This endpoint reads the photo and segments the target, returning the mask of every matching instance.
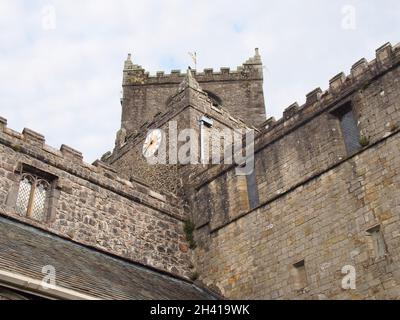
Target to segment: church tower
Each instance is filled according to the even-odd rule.
[[[193,76],[210,99],[215,107],[224,109],[234,116],[242,120],[248,125],[257,126],[265,122],[265,107],[263,89],[263,68],[261,58],[257,48],[254,56],[249,59],[235,70],[227,68],[221,68],[219,72],[209,68],[199,73],[193,70]],[[137,133],[142,125],[152,120],[155,115],[166,112],[171,99],[186,76],[178,70],[173,70],[170,75],[163,72],[157,72],[155,76],[151,76],[144,68],[133,63],[130,54],[124,64],[123,79],[122,118],[121,128],[125,129],[127,136]]]

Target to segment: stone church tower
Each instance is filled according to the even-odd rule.
[[[265,109],[263,91],[263,70],[261,58],[257,48],[255,55],[234,71],[227,68],[222,68],[217,73],[211,69],[206,69],[202,72],[193,71],[194,77],[201,87],[203,91],[207,93],[214,106],[222,108],[249,125],[259,126],[265,119]],[[128,136],[136,134],[142,125],[152,120],[157,114],[166,112],[171,101],[184,77],[180,70],[173,70],[170,75],[159,71],[155,76],[151,76],[141,66],[133,64],[130,54],[124,64],[123,79],[122,118],[122,126],[126,131]]]
[[[162,129],[168,133],[172,121],[177,123],[176,131],[180,132],[186,129],[192,129],[200,136],[201,126],[200,121],[201,117],[209,117],[213,122],[213,129],[224,130],[224,129],[235,130],[254,128],[265,121],[265,108],[263,90],[263,71],[262,64],[258,49],[256,49],[255,55],[234,71],[222,67],[220,72],[215,72],[211,69],[205,69],[202,74],[190,69],[185,73],[174,71],[168,76],[159,71],[156,76],[151,76],[140,66],[132,64],[130,54],[124,64],[123,79],[122,117],[121,130],[117,133],[116,146],[112,154],[108,154],[103,160],[116,169],[119,175],[129,180],[136,180],[146,184],[157,190],[172,192],[178,194],[188,178],[202,171],[205,167],[170,165],[171,161],[166,165],[149,165],[142,154],[142,147],[148,132],[155,129]]]

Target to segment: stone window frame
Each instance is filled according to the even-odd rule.
[[[358,116],[357,111],[353,102],[350,98],[349,100],[343,102],[338,106],[329,112],[330,116],[337,121],[337,129],[339,130],[341,138],[343,142],[346,153],[349,156],[359,151],[362,147],[358,140],[358,147],[353,149],[349,149],[349,145],[346,140],[343,128],[342,120],[345,114],[351,113],[355,124],[356,129],[358,133],[358,138],[361,139],[361,132],[358,121]]]
[[[238,179],[243,178],[245,181],[246,189],[246,193],[248,205],[247,211],[252,211],[260,206],[261,201],[260,200],[259,188],[256,169],[255,162],[254,163],[254,167],[251,173],[243,176],[238,175],[236,176]],[[239,166],[243,169],[246,165],[247,164],[243,164]]]
[[[293,288],[298,293],[304,293],[306,288],[309,286],[309,278],[307,272],[306,263],[305,259],[303,259],[298,261],[291,266],[290,274]]]
[[[368,244],[368,248],[370,253],[374,260],[378,261],[384,259],[388,254],[388,250],[387,246],[383,232],[382,228],[383,227],[379,224],[367,229],[366,232],[367,236],[369,239]]]
[[[253,170],[250,174],[246,175],[246,182],[247,190],[249,205],[250,210],[254,210],[256,208],[260,205],[260,198],[259,194],[257,177],[256,173],[256,169],[255,166]]]
[[[12,176],[12,180],[13,182],[8,194],[6,201],[6,207],[7,211],[33,221],[37,223],[48,224],[54,221],[56,216],[57,205],[60,195],[61,191],[59,185],[59,178],[53,174],[42,170],[26,163],[19,163],[17,167]],[[43,220],[37,220],[32,217],[27,213],[23,215],[17,212],[17,208],[16,208],[18,196],[20,188],[21,178],[26,174],[31,175],[39,178],[48,182],[49,184],[49,188],[46,199],[44,212],[44,216]]]

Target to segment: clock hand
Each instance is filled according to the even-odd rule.
[[[149,148],[153,146],[154,142],[152,139],[148,144],[148,145],[144,152],[145,154],[147,152]]]
[[[145,157],[147,152],[147,151],[151,145],[149,144],[145,150],[144,153]]]

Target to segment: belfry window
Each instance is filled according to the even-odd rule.
[[[22,173],[21,175],[18,192],[16,206],[16,210],[19,214],[24,215],[37,221],[44,221],[46,217],[47,204],[51,187],[50,182],[35,175],[28,173]]]
[[[205,91],[207,94],[212,103],[213,106],[217,108],[221,108],[222,106],[222,102],[221,98],[220,98],[215,94],[209,91],[206,91],[205,89]]]

